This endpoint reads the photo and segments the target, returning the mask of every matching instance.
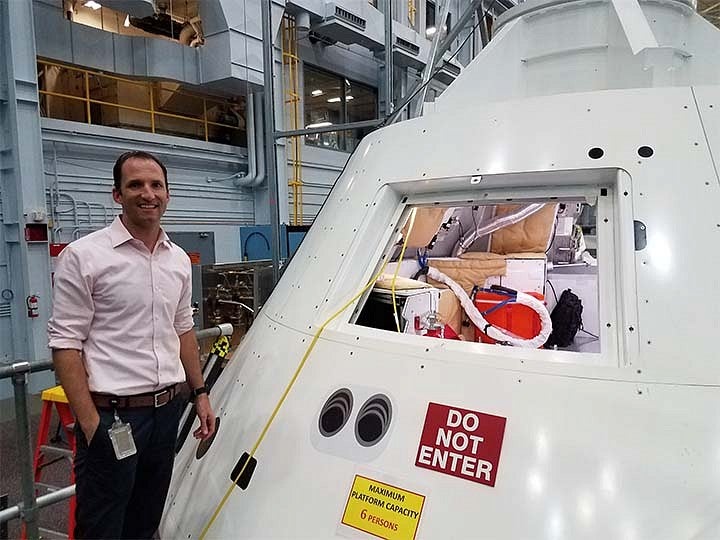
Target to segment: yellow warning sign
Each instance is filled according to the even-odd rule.
[[[381,538],[389,540],[410,540],[415,538],[425,500],[425,496],[382,482],[358,475],[356,475],[345,508],[342,519],[343,524]]]
[[[226,335],[222,335],[217,338],[213,344],[211,349],[211,353],[219,356],[226,357],[230,349],[231,344],[229,339]]]

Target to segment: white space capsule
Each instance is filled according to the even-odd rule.
[[[498,19],[493,40],[421,118],[380,129],[362,140],[280,282],[210,394],[221,423],[215,440],[198,460],[197,443],[190,438],[179,453],[161,532],[163,537],[182,538],[614,538],[720,538],[720,358],[717,339],[720,326],[720,182],[720,32],[700,17],[690,1],[537,0],[523,3]],[[567,288],[581,300],[583,328],[577,331],[576,303],[562,301],[566,316],[552,315],[556,347],[540,348],[531,338],[547,330],[547,314]],[[521,306],[513,294],[487,288],[494,284],[529,293],[542,307]],[[230,478],[244,454],[252,456],[237,484]],[[457,295],[438,282],[439,271],[459,285]]]

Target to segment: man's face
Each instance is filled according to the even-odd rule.
[[[123,165],[121,171],[121,185],[120,190],[113,189],[113,199],[122,206],[122,212],[129,225],[144,229],[158,226],[161,218],[165,211],[169,200],[169,195],[162,170],[158,164],[151,160],[136,158],[130,158]]]

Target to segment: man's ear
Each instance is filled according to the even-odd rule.
[[[120,191],[115,188],[113,188],[112,192],[112,196],[114,201],[119,204],[122,204],[122,196],[120,192]]]

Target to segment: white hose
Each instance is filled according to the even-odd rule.
[[[465,253],[469,248],[477,239],[494,232],[502,228],[518,223],[544,208],[545,204],[541,203],[533,203],[514,212],[494,219],[490,222],[479,226],[460,243],[456,246],[453,256],[458,257]]]
[[[546,343],[552,330],[552,323],[549,312],[544,304],[532,296],[518,291],[515,303],[525,305],[537,313],[541,322],[541,330],[533,339],[526,339],[515,337],[490,324],[482,315],[468,295],[460,285],[443,273],[432,267],[428,267],[428,277],[436,281],[446,284],[455,294],[467,315],[477,328],[495,341],[504,342],[516,347],[531,348],[539,348]]]

